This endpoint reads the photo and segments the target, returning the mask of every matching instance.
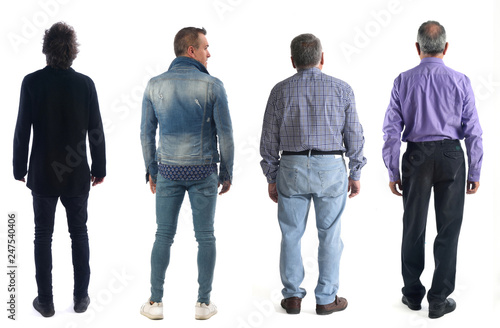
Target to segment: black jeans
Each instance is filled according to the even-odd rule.
[[[35,229],[34,252],[39,301],[45,303],[53,301],[52,286],[52,255],[51,248],[56,206],[59,197],[49,197],[38,195],[32,192],[34,213]],[[67,197],[61,196],[60,199],[66,210],[68,226],[72,244],[72,256],[74,272],[74,291],[73,296],[78,299],[88,296],[88,288],[90,275],[89,258],[89,246],[86,222],[87,222],[87,211],[88,193],[84,195],[76,197]]]
[[[426,296],[431,304],[442,303],[454,290],[455,284],[457,249],[463,214],[465,191],[465,164],[464,153],[458,140],[443,140],[441,141],[412,143],[408,142],[407,148],[402,161],[402,183],[404,208],[403,225],[402,258],[402,274],[404,282],[403,293],[412,303],[420,303],[425,295],[425,288],[420,281],[420,277],[424,269],[425,247],[425,234],[429,202],[432,188],[434,192],[434,201],[437,229],[437,235],[434,242],[434,253],[435,267],[431,288]]]

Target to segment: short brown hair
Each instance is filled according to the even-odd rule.
[[[59,22],[52,25],[50,29],[46,30],[43,40],[43,47],[42,52],[46,55],[47,65],[48,65],[54,68],[63,69],[67,69],[71,66],[79,51],[78,48],[79,44],[77,43],[75,30],[72,27],[63,22]]]
[[[207,35],[207,31],[203,28],[187,27],[180,30],[176,35],[174,39],[174,52],[177,57],[184,55],[189,47],[190,46],[194,46],[197,50],[199,46],[199,34]]]

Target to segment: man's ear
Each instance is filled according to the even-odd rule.
[[[445,47],[443,51],[443,55],[445,55],[448,49],[448,44],[449,46],[448,42],[446,42]]]
[[[420,46],[418,42],[415,43],[417,51],[417,52],[419,56],[421,55],[421,51]]]
[[[194,58],[194,48],[193,46],[189,46],[186,52],[186,56],[191,57],[189,58]]]
[[[294,62],[293,57],[289,57],[291,58],[292,65],[295,70],[296,66]]]

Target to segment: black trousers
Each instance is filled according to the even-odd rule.
[[[425,249],[425,235],[429,202],[432,188],[434,192],[434,202],[437,230],[437,235],[434,242],[434,253],[435,267],[433,276],[432,285],[427,295],[430,304],[442,303],[454,291],[455,285],[457,251],[459,235],[463,217],[465,190],[465,164],[464,153],[458,140],[443,140],[430,142],[408,143],[402,162],[402,183],[404,208],[403,225],[402,256],[402,274],[404,282],[403,293],[412,303],[420,303],[424,297],[426,292],[425,288],[421,282],[420,277],[424,269]]]
[[[36,277],[39,301],[43,303],[53,302],[52,285],[52,255],[51,248],[55,214],[56,207],[59,197],[49,197],[38,195],[32,192],[34,213],[35,229],[34,252],[36,272]],[[67,197],[61,196],[60,199],[66,210],[68,227],[72,244],[72,258],[74,273],[74,287],[73,296],[78,299],[88,296],[88,288],[90,275],[89,258],[89,246],[87,230],[87,211],[88,193],[84,195],[76,197]]]

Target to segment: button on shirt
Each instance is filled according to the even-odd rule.
[[[363,155],[364,140],[362,127],[358,119],[353,91],[348,84],[336,78],[323,74],[319,68],[311,68],[300,70],[291,77],[279,83],[273,88],[269,97],[264,117],[260,148],[262,158],[261,165],[269,183],[275,183],[279,166],[280,150],[296,152],[307,150],[332,151],[339,150],[345,153],[349,160],[350,177],[354,180],[359,180],[362,168],[366,163],[366,159]]]
[[[482,131],[479,121],[470,80],[463,74],[446,67],[440,58],[431,57],[422,59],[420,65],[399,75],[395,80],[389,105],[385,115],[383,128],[384,136],[383,157],[391,181],[400,180],[399,163],[401,141],[419,142],[452,139],[465,140],[469,166],[468,181],[479,181],[483,153],[482,140]]]

